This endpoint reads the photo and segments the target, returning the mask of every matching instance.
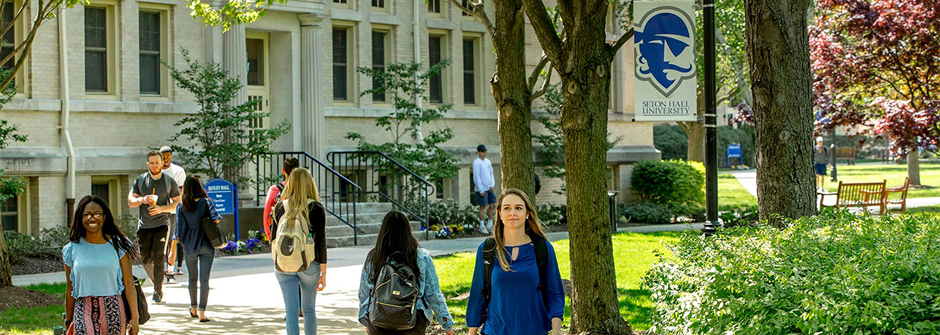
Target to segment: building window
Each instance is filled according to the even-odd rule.
[[[99,197],[103,199],[106,203],[111,204],[110,197],[110,183],[106,182],[96,182],[92,184],[91,190],[91,194]]]
[[[338,4],[347,4],[347,0],[333,0],[333,3]]]
[[[18,211],[18,200],[19,196],[15,195],[8,199],[1,204],[0,205],[0,222],[2,222],[2,231],[18,231],[19,226]]]
[[[247,56],[248,64],[247,84],[254,86],[265,86],[265,75],[264,71],[265,67],[265,60],[264,39],[246,39]]]
[[[107,31],[108,12],[107,8],[85,7],[85,86],[87,92],[100,92],[105,93],[109,91],[108,74],[108,29]]]
[[[476,39],[464,39],[463,44],[463,74],[464,96],[464,103],[471,105],[476,104],[476,64]]]
[[[348,51],[348,29],[341,28],[333,29],[332,47],[333,51],[333,100],[348,100],[348,63],[349,58]]]
[[[387,63],[386,54],[388,47],[387,40],[389,33],[385,31],[373,31],[372,36],[372,67],[373,71],[384,73]],[[373,88],[377,88],[385,85],[379,76],[373,76],[372,81]],[[373,95],[373,101],[386,101],[386,97],[384,92],[375,92]]]
[[[472,11],[473,9],[470,5],[470,1],[468,0],[462,0],[462,5],[463,7],[471,10]],[[462,16],[465,17],[471,17],[472,15],[465,13],[467,12],[461,11]]]
[[[374,7],[381,8],[385,8],[385,0],[372,0],[372,6]]]
[[[440,14],[441,12],[441,0],[428,0],[428,11],[429,13]]]
[[[161,63],[160,65],[162,47],[161,26],[161,13],[158,11],[140,11],[139,16],[140,76],[140,94],[161,95]]]
[[[7,33],[3,35],[2,40],[0,43],[0,59],[4,59],[11,54],[12,54],[15,49],[16,26],[13,21],[16,10],[13,2],[2,2],[2,15],[0,15],[2,19],[2,27],[5,28],[11,26]],[[8,62],[2,65],[2,69],[11,69],[14,67],[16,59],[12,57]]]
[[[430,86],[429,91],[429,98],[432,103],[443,103],[443,80],[442,76],[443,68],[441,71],[429,77],[429,82]],[[429,59],[430,67],[439,64],[442,60],[442,47],[443,37],[438,35],[432,35],[429,39]]]

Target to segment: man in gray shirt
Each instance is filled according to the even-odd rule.
[[[826,174],[827,166],[831,164],[831,160],[829,148],[825,147],[823,144],[823,137],[820,136],[816,138],[816,145],[814,148],[814,168],[816,176],[816,184],[818,190],[824,190],[824,183]]]
[[[147,163],[148,171],[139,176],[135,181],[128,196],[128,204],[130,208],[139,207],[138,228],[138,237],[143,266],[154,285],[153,303],[161,303],[163,296],[162,288],[165,274],[165,251],[170,220],[170,214],[175,212],[176,206],[180,201],[181,195],[176,181],[162,172],[163,166],[163,155],[157,151],[148,152]]]

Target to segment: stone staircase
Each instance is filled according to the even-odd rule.
[[[394,206],[390,203],[358,203],[356,205],[358,236],[358,246],[374,246],[384,217]],[[347,225],[338,219],[328,214],[325,234],[327,238],[327,248],[354,246],[353,228]],[[412,234],[420,241],[425,239],[425,232],[420,230],[421,224],[417,221],[411,221]],[[433,234],[429,238],[434,239]]]

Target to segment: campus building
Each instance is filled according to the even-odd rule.
[[[447,0],[394,1],[390,0],[295,0],[274,6],[260,20],[224,31],[192,19],[185,0],[93,0],[90,5],[70,9],[41,27],[25,67],[17,77],[18,93],[0,115],[29,137],[27,143],[15,143],[0,152],[0,169],[29,181],[26,191],[0,206],[3,229],[38,234],[41,229],[64,224],[67,217],[67,199],[93,194],[106,198],[117,215],[137,213],[126,205],[126,196],[135,177],[145,171],[146,152],[167,144],[178,129],[174,124],[186,114],[198,112],[192,94],[178,88],[161,61],[184,68],[183,48],[196,60],[218,62],[246,85],[238,100],[260,99],[257,109],[271,113],[269,118],[253,121],[250,127],[267,127],[287,120],[293,128],[271,146],[274,151],[303,151],[322,160],[330,151],[355,149],[356,143],[344,138],[348,131],[364,134],[373,143],[389,142],[390,136],[374,126],[374,119],[393,110],[389,97],[359,94],[373,86],[373,79],[355,71],[360,67],[380,69],[392,63],[418,60],[425,65],[449,58],[450,64],[429,86],[430,104],[453,103],[453,110],[434,126],[450,126],[456,137],[444,146],[460,159],[459,177],[443,181],[435,196],[470,203],[471,165],[477,144],[487,144],[499,187],[499,152],[496,105],[488,82],[495,69],[492,41],[481,22],[464,14]],[[660,156],[653,146],[651,123],[633,122],[632,42],[619,52],[614,65],[609,130],[613,138],[622,138],[608,155],[611,188],[626,191],[631,163]],[[526,51],[530,70],[534,68],[542,52],[533,31],[528,30]],[[542,202],[564,202],[564,197],[552,194],[561,182],[543,178]],[[21,42],[31,22],[18,22],[10,34]],[[613,25],[607,38],[614,41],[621,32]],[[13,17],[9,10],[3,12],[4,24]],[[26,0],[15,0],[16,9]],[[3,52],[12,50],[4,41]],[[621,192],[624,201],[629,192]]]

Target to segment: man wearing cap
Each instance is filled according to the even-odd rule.
[[[176,240],[172,240],[172,236],[176,226],[176,214],[170,214],[170,222],[167,240],[167,261],[168,265],[172,257],[176,259],[171,268],[168,266],[166,274],[169,282],[176,282],[175,275],[182,275],[181,264],[183,258],[182,245],[179,245]],[[160,152],[163,157],[163,173],[171,177],[178,184],[181,195],[186,176],[184,168],[172,162],[173,154],[172,148],[168,146],[164,146],[160,148]]]
[[[816,176],[816,184],[818,190],[823,190],[827,167],[831,162],[830,152],[829,152],[828,148],[823,145],[823,136],[816,137],[816,144],[814,152],[814,168]]]
[[[482,144],[477,147],[478,158],[474,160],[472,167],[473,169],[473,177],[475,185],[475,190],[478,194],[478,200],[480,225],[479,229],[481,233],[488,234],[493,225],[493,218],[497,201],[493,188],[495,185],[495,180],[491,161],[486,158],[487,148]]]

